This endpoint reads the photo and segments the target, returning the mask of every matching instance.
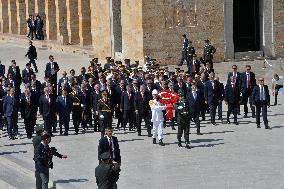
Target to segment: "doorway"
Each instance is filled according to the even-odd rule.
[[[233,3],[233,31],[234,51],[236,52],[255,51],[259,51],[260,49],[260,29],[259,6],[259,0],[234,0]]]

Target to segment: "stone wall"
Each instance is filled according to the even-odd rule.
[[[210,0],[196,1],[197,3],[195,7],[195,0],[188,0],[189,4],[184,4],[185,8],[181,5],[175,3],[178,1],[170,0],[143,0],[143,20],[144,42],[144,50],[145,54],[155,57],[163,63],[171,64],[175,64],[180,60],[182,45],[182,34],[186,33],[189,38],[193,43],[197,51],[197,56],[202,56],[203,51],[204,39],[208,38],[217,49],[217,52],[215,56],[215,61],[222,61],[224,58],[224,27],[223,4],[223,0]],[[210,4],[210,6],[206,5]]]
[[[273,4],[274,10],[273,8],[274,14],[274,42],[275,53],[279,58],[279,56],[283,57],[284,53],[284,48],[283,50],[282,45],[284,45],[284,0],[274,0],[274,6]]]

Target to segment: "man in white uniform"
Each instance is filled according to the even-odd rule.
[[[152,113],[152,118],[151,120],[153,124],[152,137],[153,135],[153,144],[156,144],[156,138],[158,134],[159,144],[159,145],[164,146],[163,139],[163,129],[162,131],[164,119],[163,113],[162,111],[166,109],[166,106],[159,102],[159,97],[158,92],[155,88],[152,92],[153,97],[154,101],[154,103],[150,105]]]

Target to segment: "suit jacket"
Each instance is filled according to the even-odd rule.
[[[201,105],[202,101],[202,94],[198,91],[196,91],[196,98],[194,98],[193,94],[190,90],[190,93],[189,91],[186,97],[186,99],[189,105],[189,109],[190,113],[192,116],[195,115],[199,115]]]
[[[66,103],[62,95],[60,96],[58,96],[56,101],[57,107],[57,113],[58,113],[60,117],[69,117],[72,110],[72,101],[71,97],[67,95],[65,98],[66,98]]]
[[[79,95],[81,100],[81,104],[83,105],[82,110],[83,110],[85,114],[90,114],[91,112],[92,103],[90,103],[91,101],[90,92],[86,90],[85,92],[81,91],[77,94]]]
[[[82,84],[83,80],[86,80],[84,79],[88,80],[90,76],[87,74],[80,74],[77,78],[80,84]]]
[[[31,69],[28,71],[27,69],[23,69],[25,70],[22,70],[22,75],[23,81],[25,84],[29,83],[31,79],[31,75],[33,74],[33,70]]]
[[[233,89],[231,82],[230,84],[229,82],[228,82],[225,88],[225,101],[229,103],[227,104],[238,104],[240,100],[240,91],[238,86],[237,85],[236,83]]]
[[[37,108],[38,102],[37,104],[38,99],[36,95],[37,94],[31,93],[31,94],[28,100],[23,94],[21,101],[21,114],[24,119],[36,119],[37,113]]]
[[[256,104],[259,103],[261,101],[260,96],[260,89],[259,85],[256,85],[253,90],[252,96],[254,104],[258,105]],[[270,96],[269,92],[268,87],[267,85],[263,85],[264,89],[265,96],[265,100],[267,103],[267,105],[270,105]]]
[[[5,96],[3,103],[3,114],[8,117],[12,116],[18,113],[19,101],[16,97],[17,96],[11,97],[10,95],[6,95],[8,96]]]
[[[99,92],[97,93],[96,91],[92,91],[94,92],[91,92],[91,97],[90,95],[92,106],[92,108],[94,112],[98,110],[97,109],[98,102],[101,97],[101,93]]]
[[[240,87],[240,83],[241,77],[242,74],[240,72],[236,72],[236,76],[237,74],[236,79],[237,87]],[[229,72],[228,75],[228,83],[230,81],[230,77],[233,76],[233,72]]]
[[[243,93],[245,93],[246,92],[248,88],[247,87],[247,77],[246,72],[244,72],[241,74],[240,81],[240,87]],[[256,84],[255,74],[252,72],[250,72],[250,78],[251,88],[250,88],[251,90],[251,92]]]
[[[214,85],[214,87],[213,89],[212,83],[209,79],[205,84],[204,89],[204,95],[205,101],[207,101],[210,106],[212,103],[217,104],[220,99],[220,85],[219,87],[220,83],[219,82],[215,80],[213,81]]]
[[[53,62],[53,67],[55,71],[57,71],[56,73],[52,74],[51,64],[49,61],[46,65],[45,74],[45,76],[51,78],[52,77],[56,77],[57,79],[57,73],[59,70],[60,70],[57,62]]]
[[[14,79],[18,87],[21,83],[21,81],[22,79],[20,71],[19,66],[16,66],[15,70],[11,67],[13,66],[9,66],[8,73],[7,75],[11,74],[13,75],[13,79]]]
[[[130,92],[130,98],[128,92],[126,91],[122,94],[121,99],[120,107],[123,111],[132,110],[134,111],[134,102],[135,94],[134,92]]]
[[[56,111],[56,99],[53,95],[49,95],[49,99],[47,99],[45,94],[44,94],[40,96],[39,103],[39,109],[41,116],[42,114],[45,119],[46,117],[55,115]]]
[[[121,97],[123,92],[125,91],[125,87],[121,88],[120,84],[119,86],[118,84],[115,89],[115,93],[116,99],[115,103],[116,105],[120,105],[121,101]]]
[[[0,65],[0,76],[4,77],[5,73],[5,65],[1,64]]]
[[[138,110],[138,113],[144,115],[144,116],[148,116],[151,109],[150,108],[149,101],[152,99],[150,93],[146,91],[145,91],[142,99],[142,95],[141,92],[137,92],[135,95],[134,106],[135,110]]]
[[[26,55],[29,59],[33,60],[37,58],[37,52],[35,46],[31,45],[30,46],[26,54]]]
[[[98,153],[98,158],[100,161],[100,155],[105,152],[110,152],[110,144],[107,136],[104,137],[99,140]],[[113,160],[117,162],[117,163],[121,163],[121,159],[120,150],[117,137],[113,136],[112,135],[113,146],[113,150],[114,156]]]

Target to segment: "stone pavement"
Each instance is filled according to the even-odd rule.
[[[153,189],[163,188],[168,189],[206,189],[210,188],[217,189],[284,189],[284,153],[283,149],[284,141],[283,106],[279,105],[269,107],[268,118],[272,130],[265,130],[263,124],[261,129],[256,129],[255,119],[239,117],[240,125],[221,124],[219,120],[216,127],[209,124],[209,117],[201,124],[204,135],[200,136],[196,135],[196,129],[192,126],[190,138],[192,150],[177,147],[176,131],[166,128],[164,141],[167,146],[163,147],[152,144],[152,140],[146,136],[146,130],[141,131],[143,136],[139,137],[133,131],[115,131],[115,135],[118,137],[122,156],[122,169],[118,185],[119,189],[142,189],[146,188]],[[57,136],[52,139],[51,146],[55,146],[61,154],[67,154],[68,158],[64,160],[54,158],[54,169],[50,171],[51,179],[57,188],[72,189],[86,189],[97,188],[94,175],[94,170],[98,163],[97,156],[97,147],[100,134],[92,132],[91,127],[86,134],[72,135],[75,131],[71,128],[70,136]],[[30,189],[35,188],[33,153],[32,142],[24,136],[23,120],[19,119],[19,124],[21,135],[18,140],[9,141],[6,136],[6,132],[2,132],[0,136],[0,189]],[[61,67],[61,71],[73,68],[77,71],[83,65],[88,66],[88,58],[43,50],[39,54],[39,61],[40,72],[37,78],[42,79],[45,63],[49,54],[53,54]],[[5,65],[10,64],[10,59],[15,59],[23,70],[25,61],[23,57],[26,49],[16,43],[0,43],[0,58]],[[262,69],[262,61],[255,62],[238,62],[239,68],[248,63],[252,65],[252,69],[256,71],[258,76],[264,76],[268,79],[272,73],[281,71],[274,65],[270,68]],[[233,63],[220,63],[215,66],[219,73],[222,81]],[[283,94],[279,94],[279,104],[284,104]],[[224,106],[223,117],[226,113],[226,106]],[[42,119],[38,118],[38,123],[42,124]],[[275,102],[272,97],[271,103]]]

